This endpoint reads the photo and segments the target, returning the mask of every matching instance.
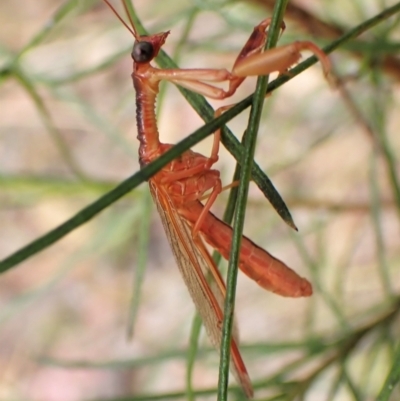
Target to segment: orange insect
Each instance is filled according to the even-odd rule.
[[[211,213],[210,208],[222,189],[219,171],[211,168],[218,159],[220,132],[214,133],[214,140],[211,156],[207,157],[189,150],[168,164],[149,180],[150,190],[157,207],[170,244],[180,270],[213,345],[219,348],[221,340],[221,331],[223,316],[223,303],[226,291],[224,281],[206,247],[204,241],[220,252],[228,260],[232,239],[232,228]],[[139,145],[139,160],[142,167],[155,160],[174,145],[160,143],[155,113],[155,105],[159,82],[164,79],[211,98],[223,99],[232,95],[247,76],[265,75],[275,71],[283,73],[300,58],[300,51],[307,48],[320,59],[326,76],[330,69],[329,58],[312,42],[299,42],[262,52],[267,37],[266,30],[270,23],[270,19],[265,20],[255,27],[253,32],[237,58],[231,72],[225,69],[157,69],[150,64],[157,55],[170,32],[164,32],[146,36],[139,35],[133,23],[130,29],[107,0],[103,0],[135,37],[132,54],[133,62],[132,78],[136,93],[136,111]],[[248,276],[264,288],[280,295],[290,297],[310,296],[312,292],[311,284],[283,263],[244,236],[241,245],[239,267]],[[237,336],[234,335],[231,343],[232,371],[249,399],[253,394],[252,386],[244,363],[239,352]],[[226,91],[207,82],[229,82],[229,87]],[[204,205],[200,200],[207,191],[212,191]],[[210,271],[212,277],[211,284],[206,277]]]

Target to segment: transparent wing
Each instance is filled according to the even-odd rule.
[[[213,345],[218,349],[220,348],[223,313],[223,303],[225,296],[225,285],[221,276],[203,242],[200,238],[193,240],[189,225],[181,218],[167,193],[153,181],[149,180],[150,190],[161,218],[169,242],[172,249],[181,274],[198,311],[201,317],[207,333]],[[235,333],[231,345],[231,370],[248,397],[252,397],[253,389],[246,368],[239,352],[237,336]],[[211,272],[211,280],[209,277],[208,272]]]

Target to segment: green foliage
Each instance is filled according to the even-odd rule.
[[[315,57],[306,58],[285,75],[260,81],[254,95],[237,94],[236,105],[215,119],[214,108],[202,97],[180,89],[186,100],[206,123],[196,122],[177,91],[163,86],[158,104],[160,132],[163,142],[180,142],[160,159],[140,170],[136,161],[134,125],[134,97],[129,76],[131,37],[102,2],[67,0],[57,7],[50,1],[30,3],[22,9],[9,0],[0,4],[0,97],[0,273],[0,356],[0,364],[7,372],[0,376],[0,399],[50,399],[52,388],[73,388],[67,397],[79,399],[123,400],[215,399],[218,355],[203,344],[197,319],[189,336],[189,301],[151,208],[147,189],[140,185],[180,153],[193,147],[229,121],[231,129],[224,128],[222,141],[229,153],[222,151],[220,166],[224,182],[231,179],[232,155],[237,162],[235,177],[241,172],[238,194],[227,203],[236,232],[228,276],[227,312],[232,310],[236,297],[237,322],[244,336],[241,350],[254,382],[256,400],[394,401],[400,399],[399,379],[400,219],[398,84],[400,77],[398,33],[400,2],[388,7],[378,0],[350,2],[313,2],[312,12],[279,0],[269,34],[272,42],[279,33],[280,19],[284,16],[287,28],[278,43],[302,39],[315,41],[332,55],[336,88],[331,90],[323,78]],[[162,69],[177,65],[195,67],[229,67],[255,23],[272,13],[272,2],[138,2],[128,9],[139,29],[153,32],[171,29],[171,37],[157,61]],[[314,296],[306,300],[287,300],[261,290],[240,275],[236,293],[237,247],[247,211],[245,230],[257,243],[277,254],[314,283]],[[219,399],[226,399],[231,320],[224,321],[224,338],[221,361]],[[231,385],[228,399],[243,400],[241,390]],[[126,344],[123,336],[126,326],[134,339]],[[253,105],[248,124],[243,112]],[[217,202],[221,208],[227,201],[224,193]],[[246,129],[244,145],[236,138]],[[255,83],[248,83],[243,90],[252,91]],[[83,381],[73,372],[85,372]],[[208,147],[198,149],[206,155]]]

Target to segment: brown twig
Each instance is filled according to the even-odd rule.
[[[285,19],[293,20],[306,32],[311,35],[325,38],[326,39],[332,40],[336,39],[345,33],[346,29],[332,23],[328,23],[323,21],[299,5],[289,3],[286,10]],[[400,81],[400,60],[390,55],[382,56],[381,64],[383,70],[397,80]],[[252,1],[269,9],[273,8],[275,0],[252,0]],[[353,50],[349,50],[354,56],[358,58],[362,57],[362,53]]]

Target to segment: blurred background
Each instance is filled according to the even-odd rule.
[[[374,400],[391,366],[399,332],[398,306],[400,290],[400,189],[399,185],[400,113],[399,13],[331,54],[335,75],[341,79],[337,89],[331,90],[318,63],[266,98],[255,159],[275,184],[290,209],[299,231],[295,233],[282,221],[255,185],[251,185],[244,233],[314,283],[314,295],[309,299],[286,299],[265,291],[239,272],[236,307],[243,356],[256,387],[256,400]],[[176,265],[146,185],[142,185],[107,210],[50,247],[0,276],[0,400],[45,400],[56,401],[134,399],[184,399],[190,334],[195,311]],[[0,1],[0,260],[57,226],[138,170],[134,93],[130,76],[132,37],[101,0],[67,1],[41,0],[23,3],[6,0]],[[164,49],[183,67],[229,68],[255,25],[272,13],[273,1],[176,1],[134,0],[138,15],[149,32],[172,30]],[[299,0],[290,2],[281,44],[310,39],[322,47],[397,2],[377,0],[334,1]],[[159,102],[159,126],[162,142],[176,143],[203,124],[173,85],[167,85]],[[202,331],[193,377],[194,390],[205,390],[196,399],[215,399],[219,357]],[[218,163],[224,185],[231,182],[235,161],[223,148]],[[241,138],[249,116],[245,112],[228,124],[237,137]],[[249,78],[227,105],[253,92],[255,80]],[[213,211],[221,217],[227,198],[226,192],[219,197]],[[201,142],[195,149],[208,156],[212,139]],[[137,273],[143,266],[143,281],[138,284]],[[390,400],[400,399],[398,387]],[[133,320],[133,335],[126,339]],[[239,391],[231,399],[243,399]],[[123,15],[120,2],[114,4]],[[215,108],[223,103],[210,101]]]

